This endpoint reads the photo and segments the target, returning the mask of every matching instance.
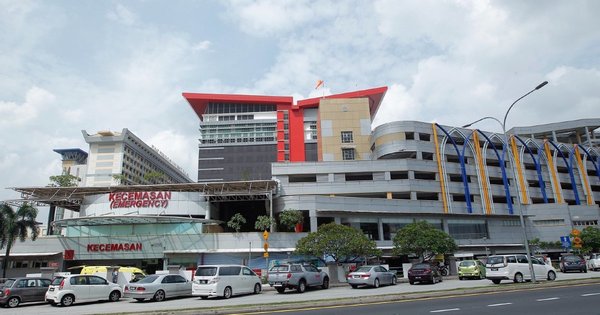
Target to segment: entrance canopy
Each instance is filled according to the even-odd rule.
[[[197,192],[206,197],[210,201],[229,201],[252,200],[270,200],[277,189],[277,182],[273,180],[257,180],[255,181],[216,182],[204,183],[164,184],[150,185],[137,185],[94,187],[17,187],[9,188],[21,193],[22,199],[16,200],[7,200],[6,202],[10,204],[20,204],[24,202],[28,202],[44,206],[55,206],[79,212],[84,196],[123,192],[140,192],[163,191],[192,192]]]

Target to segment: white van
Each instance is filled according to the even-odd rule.
[[[195,275],[195,279],[192,286],[192,296],[200,296],[203,300],[211,296],[229,298],[233,295],[254,293],[255,294],[260,293],[262,288],[261,283],[261,279],[248,267],[240,265],[202,265],[197,268]]]
[[[503,280],[512,280],[516,283],[518,283],[531,280],[531,274],[529,268],[529,263],[526,255],[520,254],[512,254],[508,255],[496,255],[488,257],[486,264],[486,279],[490,280],[495,284],[499,284]],[[546,279],[551,281],[556,279],[556,271],[553,267],[534,257],[531,258],[532,265],[536,276],[536,280],[541,280]]]

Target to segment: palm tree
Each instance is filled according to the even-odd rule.
[[[6,278],[6,273],[8,266],[8,261],[11,249],[17,238],[22,242],[26,240],[31,229],[31,240],[34,241],[37,239],[39,232],[37,225],[36,219],[38,212],[37,208],[27,203],[23,203],[16,211],[9,205],[3,202],[0,206],[0,250],[6,246],[6,250],[3,265],[3,278]]]

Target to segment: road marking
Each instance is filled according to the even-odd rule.
[[[554,297],[550,298],[538,299],[536,301],[540,302],[543,301],[557,300],[560,298],[558,297]]]
[[[600,295],[600,293],[589,293],[587,294],[583,294],[580,296],[584,297],[591,296]]]
[[[455,308],[451,309],[447,309],[437,310],[430,311],[430,313],[439,313],[443,312],[458,311],[461,309],[459,308]]]
[[[514,303],[506,302],[508,303],[500,303],[487,305],[488,307],[492,307],[501,306],[510,305]]]
[[[456,294],[452,294],[444,296],[418,297],[413,298],[409,297],[403,300],[392,300],[344,304],[324,306],[287,308],[288,309],[269,310],[247,311],[239,313],[232,313],[229,315],[248,315],[282,313],[304,311],[308,311],[328,309],[336,309],[357,307],[364,306],[390,304],[408,303],[418,301],[437,300],[444,299],[461,298],[473,296],[478,296],[493,295],[513,292],[538,291],[547,289],[579,287],[595,285],[599,283],[580,283],[582,284],[560,285],[546,287],[528,288],[517,288],[513,289],[487,292],[479,292]],[[600,293],[592,293],[593,295],[600,294]],[[299,301],[296,303],[301,303],[304,301]]]

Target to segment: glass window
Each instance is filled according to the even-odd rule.
[[[243,275],[248,275],[252,276],[256,275],[253,271],[248,268],[244,268],[242,269]]]
[[[516,263],[517,261],[516,257],[514,256],[508,256],[506,259],[507,263]]]
[[[518,255],[517,258],[517,262],[520,263],[528,263],[527,257],[524,255]]]
[[[89,284],[92,285],[106,285],[107,283],[108,282],[104,279],[99,277],[93,276],[91,277],[89,277]]]
[[[234,275],[239,275],[241,270],[241,267],[233,266],[229,267],[221,267],[219,271],[219,275],[221,276]]]
[[[344,143],[352,143],[353,141],[353,135],[352,131],[342,131],[341,134],[341,142]]]
[[[350,148],[343,148],[342,151],[342,156],[343,160],[355,160],[355,153],[354,149]]]
[[[487,226],[485,220],[448,220],[448,225],[449,233],[453,238],[458,239],[479,239],[487,237]]]

